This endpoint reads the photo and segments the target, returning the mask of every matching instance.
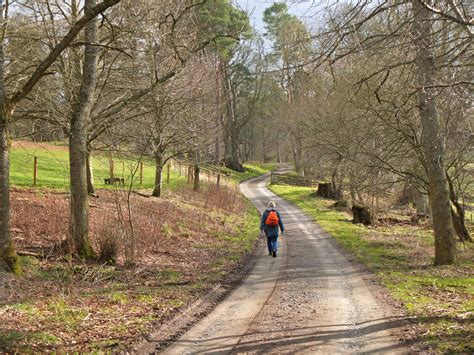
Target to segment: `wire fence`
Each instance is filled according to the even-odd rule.
[[[207,182],[207,183],[217,185],[217,186],[222,185],[235,186],[236,182],[226,173],[210,165],[206,164],[199,164],[199,175],[200,181]],[[177,176],[183,176],[188,184],[193,184],[195,177],[195,172],[196,164],[188,162],[175,159],[170,159],[167,165],[167,176],[169,176],[169,170],[171,169],[179,175]]]
[[[27,142],[14,142],[10,155],[11,159],[10,179],[13,186],[45,187],[67,189],[70,179],[68,150],[66,146]],[[156,167],[154,160],[148,157],[137,158],[136,156],[122,152],[95,152],[90,156],[91,178],[96,188],[118,188],[153,189],[156,185],[155,181]],[[172,158],[162,168],[161,187],[173,189],[182,186],[194,184],[195,176],[195,164]],[[224,172],[207,164],[199,164],[199,181],[206,184],[236,186],[234,180]]]

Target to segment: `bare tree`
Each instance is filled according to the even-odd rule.
[[[435,239],[435,264],[450,264],[454,262],[456,251],[451,213],[449,194],[445,171],[445,154],[444,145],[440,136],[439,118],[436,107],[434,86],[434,74],[435,68],[433,54],[431,53],[433,44],[431,29],[431,21],[432,17],[429,9],[422,5],[420,0],[413,0],[414,19],[413,26],[416,51],[417,79],[419,87],[418,95],[419,99],[419,112],[422,124],[422,145],[426,163],[425,167],[428,178],[428,187]]]
[[[85,41],[84,62],[82,72],[82,80],[76,103],[74,104],[71,118],[69,144],[71,197],[70,198],[71,213],[70,224],[70,237],[69,241],[73,252],[80,257],[86,259],[94,257],[88,236],[88,222],[89,210],[87,180],[87,120],[89,119],[92,106],[92,100],[97,78],[97,64],[99,52],[95,44],[97,39],[97,19],[92,19],[85,27]],[[88,15],[96,4],[96,0],[85,0],[85,15]]]
[[[32,72],[28,74],[27,79],[18,83],[19,89],[8,95],[5,86],[0,87],[0,106],[2,109],[0,115],[0,228],[0,258],[4,267],[10,270],[14,271],[18,270],[17,258],[13,250],[9,229],[10,219],[9,188],[9,165],[8,140],[9,120],[15,108],[32,90],[38,82],[45,74],[48,69],[79,33],[86,24],[100,13],[121,1],[119,0],[104,0],[95,6],[85,15],[72,25],[71,29],[66,33],[58,43],[40,63],[35,66]],[[0,74],[0,85],[4,83],[5,67],[4,47],[7,40],[8,28],[7,22],[9,6],[5,6],[1,0],[2,12],[2,36],[0,46],[0,60],[2,59]]]

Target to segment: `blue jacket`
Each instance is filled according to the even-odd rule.
[[[272,208],[267,208],[264,212],[262,216],[260,227],[260,230],[265,232],[265,233],[267,237],[278,237],[278,233],[279,227],[282,233],[284,232],[284,228],[280,214],[276,209]],[[275,226],[268,226],[265,224],[268,214],[271,210],[275,210],[277,214],[279,222],[279,225]]]

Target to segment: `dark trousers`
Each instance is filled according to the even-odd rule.
[[[268,250],[270,254],[273,250],[277,251],[277,240],[278,236],[268,236],[267,239]]]

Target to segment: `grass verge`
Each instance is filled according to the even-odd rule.
[[[336,211],[330,207],[335,202],[310,196],[314,190],[308,188],[277,185],[269,185],[270,190],[301,208],[309,214],[345,249],[352,254],[370,270],[379,276],[382,284],[389,289],[393,296],[404,304],[408,312],[416,318],[418,326],[415,334],[406,334],[407,338],[426,348],[433,349],[439,352],[462,353],[473,353],[474,347],[474,247],[472,243],[458,244],[459,253],[456,265],[433,267],[434,239],[429,226],[382,226],[370,228],[350,223],[350,214]]]
[[[241,182],[263,175],[272,171],[277,168],[277,163],[253,163],[251,164],[243,164],[245,171],[243,172],[237,172],[227,168],[221,168],[221,171],[232,178],[240,183]]]

